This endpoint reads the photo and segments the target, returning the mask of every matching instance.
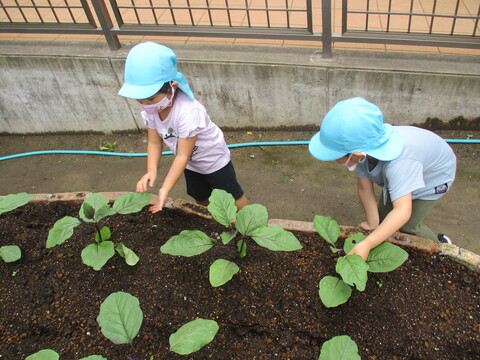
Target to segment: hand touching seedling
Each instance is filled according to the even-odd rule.
[[[408,257],[408,253],[396,245],[385,242],[371,250],[366,262],[358,255],[347,255],[338,259],[336,266],[336,272],[342,277],[326,276],[322,278],[319,284],[319,293],[322,303],[327,307],[335,307],[344,303],[350,298],[352,290],[351,287],[355,286],[360,292],[365,289],[368,278],[368,272],[386,272],[394,270],[405,262]],[[316,215],[314,218],[314,227],[321,237],[331,245],[331,250],[335,253],[343,250],[334,246],[340,234],[340,229],[336,221],[330,218]],[[364,240],[366,236],[361,233],[358,233],[344,240],[343,253],[348,254],[354,246]]]
[[[91,223],[95,228],[96,232],[95,239],[95,243],[89,245],[82,250],[81,256],[84,263],[96,270],[100,270],[110,258],[114,256],[116,250],[125,260],[127,264],[133,266],[138,262],[139,258],[133,251],[120,242],[116,245],[110,240],[111,234],[110,229],[106,226],[108,218],[101,227],[100,222],[110,216],[116,214],[128,214],[137,212],[150,203],[151,197],[151,193],[127,193],[117,198],[111,207],[109,201],[104,195],[98,194],[92,194],[86,198],[79,211],[79,217],[86,223]],[[57,221],[49,232],[46,247],[50,248],[61,244],[72,236],[74,228],[82,223],[80,219],[69,216],[65,217]]]
[[[240,259],[244,258],[247,253],[247,240],[251,239],[261,246],[274,251],[289,251],[300,250],[302,246],[296,237],[291,233],[278,226],[268,226],[268,212],[264,206],[257,204],[247,205],[238,212],[232,195],[223,190],[214,189],[209,199],[208,209],[216,221],[225,226],[227,230],[220,235],[221,243],[216,239],[209,238],[206,234],[200,231],[185,230],[168,240],[160,249],[162,253],[183,256],[192,256],[200,254],[216,246],[232,246],[232,241]],[[218,259],[210,265],[209,279],[212,286],[217,287],[227,283],[239,270],[238,265],[231,261],[223,259]]]

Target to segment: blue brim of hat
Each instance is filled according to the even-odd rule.
[[[381,161],[390,161],[398,157],[402,153],[404,145],[403,139],[401,137],[394,127],[389,124],[382,124],[386,129],[388,140],[378,147],[373,149],[353,149],[349,152],[363,152]],[[317,132],[311,139],[309,143],[309,152],[316,158],[323,161],[330,161],[339,159],[346,155],[346,152],[341,152],[325,147],[320,140],[320,132]]]
[[[133,85],[125,83],[121,88],[118,93],[118,95],[129,98],[136,99],[145,99],[150,97],[156,94],[160,90],[164,83],[143,86]],[[178,87],[190,98],[193,100],[194,96],[192,91],[189,86],[183,74],[178,72],[174,79],[170,80],[178,83]]]
[[[320,138],[320,132],[317,132],[311,139],[309,143],[309,151],[316,159],[324,161],[329,161],[336,160],[346,155],[346,153],[333,150],[326,147],[321,143]]]

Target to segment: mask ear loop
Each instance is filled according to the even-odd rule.
[[[174,96],[175,92],[175,89],[172,84],[172,81],[169,82],[170,88],[172,93],[170,98],[169,100],[169,104],[165,107],[169,107],[172,106]]]

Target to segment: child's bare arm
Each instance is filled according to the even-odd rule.
[[[175,158],[166,176],[162,186],[159,191],[159,199],[158,203],[151,207],[150,210],[153,213],[162,210],[163,207],[168,198],[168,194],[177,182],[183,173],[190,158],[192,154],[196,142],[197,136],[189,138],[178,138],[177,150]]]
[[[412,210],[412,195],[410,193],[393,201],[393,208],[379,226],[360,243],[353,248],[349,254],[357,254],[361,256],[365,262],[368,257],[370,250],[374,248],[386,240],[397,231],[410,219]]]
[[[358,225],[365,230],[374,230],[379,224],[379,217],[378,208],[374,193],[374,184],[370,179],[366,178],[357,178],[357,188],[359,197],[363,207],[366,218],[367,220]]]
[[[157,172],[160,161],[163,148],[163,141],[158,133],[155,129],[148,129],[147,161],[147,173],[137,182],[136,189],[137,192],[147,192],[147,186],[148,184],[151,188],[154,184],[157,176]]]

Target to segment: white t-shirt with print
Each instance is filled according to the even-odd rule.
[[[209,174],[221,169],[230,162],[230,152],[226,145],[223,134],[219,127],[212,122],[204,107],[196,100],[191,99],[181,91],[178,91],[177,97],[167,118],[162,121],[158,114],[149,114],[144,111],[141,114],[146,126],[151,129],[156,129],[160,136],[173,153],[176,154],[178,138],[188,138],[198,136],[191,156],[186,168],[193,171],[203,174]]]

